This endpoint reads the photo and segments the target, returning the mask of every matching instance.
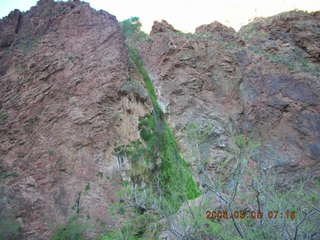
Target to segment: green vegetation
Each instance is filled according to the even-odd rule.
[[[158,103],[155,91],[152,82],[143,66],[143,62],[139,57],[137,52],[133,49],[129,49],[129,54],[130,58],[134,63],[137,68],[142,75],[154,109],[153,113],[140,119],[139,123],[140,137],[147,147],[145,148],[144,160],[147,161],[154,162],[160,159],[159,173],[155,173],[152,170],[153,178],[152,184],[154,189],[157,194],[161,194],[178,209],[182,202],[188,199],[196,198],[200,193],[193,179],[187,164],[178,151],[175,139],[171,129],[166,122],[160,107]],[[156,186],[159,188],[156,191]]]
[[[128,145],[124,146],[120,146],[115,149],[116,154],[121,158],[125,155],[130,161],[132,169],[129,174],[134,185],[139,185],[145,182],[152,189],[151,193],[164,201],[158,203],[159,210],[164,210],[171,214],[177,211],[184,201],[198,197],[200,192],[185,161],[178,151],[177,145],[172,131],[164,119],[164,115],[157,101],[157,97],[152,82],[143,66],[143,62],[135,49],[129,48],[129,55],[131,60],[142,75],[153,107],[153,112],[139,119],[140,140],[135,141]]]
[[[128,19],[127,19],[122,22],[121,21],[121,26],[123,34],[128,37],[131,36],[136,33],[140,31],[142,24],[140,22],[138,17],[132,17]]]
[[[73,203],[72,210],[76,211],[75,212],[77,217],[78,216],[79,216],[81,208],[80,207],[80,203],[82,192],[83,191],[81,191],[77,193],[77,197],[74,204]]]
[[[207,166],[208,162],[199,153],[201,144],[212,131],[210,123],[204,126],[194,123],[188,123],[185,134],[192,140],[195,148],[190,149],[197,158],[197,169],[200,169],[202,177],[201,184],[210,197],[206,199],[203,194],[203,201],[196,205],[195,209],[189,207],[183,217],[177,217],[176,222],[180,227],[176,236],[181,236],[185,239],[203,239],[207,236],[213,236],[218,239],[228,240],[239,239],[253,240],[260,239],[288,239],[292,240],[305,239],[315,239],[319,236],[318,225],[320,218],[319,204],[320,205],[319,190],[308,187],[310,183],[315,183],[318,179],[313,179],[310,173],[303,174],[299,183],[289,185],[283,183],[275,170],[264,170],[259,162],[250,165],[251,158],[260,145],[260,141],[254,141],[248,136],[240,133],[233,127],[226,128],[226,134],[232,140],[228,149],[233,156],[226,166],[222,161],[215,166],[215,173],[210,172]],[[197,216],[197,211],[204,213],[209,209],[228,212],[228,220],[223,217],[209,218],[214,224],[215,232],[210,232],[211,228],[206,230],[205,226]],[[250,217],[258,212],[263,213],[261,218]],[[239,217],[240,210],[246,217]],[[219,205],[215,201],[210,203],[214,199],[219,199]],[[193,228],[189,226],[197,226]]]
[[[20,232],[21,234],[21,227],[19,223],[16,220],[13,214],[5,214],[2,212],[6,210],[2,210],[1,212],[0,225],[0,240],[9,240],[7,239],[13,240],[17,240],[21,239]]]
[[[69,61],[73,63],[77,60],[77,57],[73,56],[69,56],[67,57],[68,61]]]
[[[0,112],[0,124],[4,123],[8,117],[8,113],[4,112]]]
[[[90,188],[90,183],[87,183],[85,187],[84,191],[87,192],[89,191],[91,187]]]
[[[103,172],[99,172],[95,175],[98,177],[103,178]]]
[[[132,17],[128,19],[121,22],[120,25],[123,33],[125,37],[131,41],[136,42],[141,41],[145,41],[149,39],[149,36],[141,30],[141,26],[142,26],[141,22],[140,22],[138,17]]]
[[[146,100],[148,96],[148,94],[145,89],[139,81],[135,80],[125,81],[120,90],[120,91],[124,93],[129,95],[131,94],[135,96],[137,98],[141,100]]]
[[[51,237],[50,240],[84,240],[86,239],[84,235],[85,229],[86,231],[86,226],[79,221],[78,217],[74,217],[70,219],[67,224],[59,226],[58,226],[56,230]]]
[[[27,55],[32,49],[36,47],[40,40],[39,38],[33,38],[35,39],[26,40],[22,42],[21,42],[15,46],[17,49],[21,50],[24,55]]]
[[[306,72],[310,73],[315,76],[319,77],[320,75],[320,68],[318,64],[313,63],[305,58],[304,57],[294,56],[284,56],[280,53],[275,54],[271,53],[268,52],[262,49],[254,47],[255,46],[251,46],[247,49],[254,53],[265,57],[272,62],[282,64],[288,67],[289,70],[293,71],[302,72]]]
[[[19,175],[20,174],[14,171],[3,171],[3,169],[0,173],[0,179],[3,179],[11,177],[18,177]]]
[[[2,166],[0,164],[0,180],[3,179],[4,179],[12,177],[18,177],[19,175],[19,173],[15,171],[11,170],[7,170]]]
[[[148,95],[153,107],[152,113],[139,118],[139,123],[140,139],[132,142],[127,145],[121,145],[114,149],[120,163],[125,159],[129,160],[131,168],[128,174],[130,178],[130,182],[123,182],[123,188],[119,193],[119,201],[114,208],[115,213],[127,216],[130,220],[123,223],[120,229],[106,233],[102,239],[155,239],[161,228],[158,223],[161,217],[167,216],[176,213],[183,203],[200,195],[200,191],[194,181],[188,165],[179,152],[173,132],[166,122],[164,115],[159,105],[153,84],[136,49],[128,46],[129,52],[129,58],[138,71],[142,75]],[[140,25],[137,18],[132,18],[127,21],[123,21],[122,26],[124,33],[127,37],[127,42],[130,42],[132,37],[136,39],[134,35],[140,31]]]
[[[288,52],[288,50],[284,49],[279,49],[279,51],[275,53],[270,53],[263,49],[257,47],[253,45],[247,46],[247,50],[259,55],[266,57],[270,61],[274,63],[279,63],[285,65],[290,71],[303,72],[307,72],[319,78],[320,74],[320,68],[318,64],[312,62],[306,58],[300,55],[301,49],[297,48],[292,49],[292,52]],[[258,28],[258,22],[254,22],[242,28],[241,33],[245,40],[253,39],[259,37],[266,38],[268,37],[268,33]],[[280,16],[277,17],[282,18],[288,17],[295,13],[289,12],[278,15]],[[267,19],[262,19],[259,21],[269,21],[267,17]],[[303,24],[296,27],[299,27],[304,28]]]
[[[24,125],[23,127],[26,132],[32,132],[33,128],[35,125],[39,120],[38,116],[34,116],[25,121]]]
[[[148,237],[144,236],[147,232],[149,236],[155,236],[157,231],[161,228],[155,224],[159,219],[153,214],[134,214],[130,216],[130,220],[126,221],[121,228],[122,229],[113,230],[109,231],[101,237],[101,240],[127,240],[150,239],[156,239],[153,237]]]
[[[49,155],[51,156],[55,154],[55,153],[54,149],[49,149],[48,152]]]

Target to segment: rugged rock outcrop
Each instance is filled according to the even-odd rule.
[[[128,59],[123,36],[116,18],[104,11],[95,11],[87,4],[79,1],[65,2],[41,1],[29,11],[23,14],[16,10],[7,17],[0,21],[0,60],[1,64],[0,87],[0,208],[1,219],[6,219],[7,215],[12,215],[22,227],[23,233],[21,239],[47,239],[55,225],[64,223],[69,217],[77,213],[87,216],[98,230],[102,223],[110,223],[110,217],[106,213],[106,209],[113,201],[117,183],[110,180],[117,163],[112,153],[120,138],[130,140],[130,135],[138,134],[134,113],[126,114],[132,106],[139,110],[139,103],[134,104],[126,97],[119,97],[118,91],[128,78]]]
[[[238,33],[216,22],[198,27],[195,34],[185,34],[168,31],[160,31],[151,35],[151,39],[141,49],[146,64],[157,88],[159,97],[166,105],[169,117],[178,134],[183,135],[184,130],[188,123],[195,122],[203,126],[211,122],[215,127],[212,133],[215,140],[209,139],[202,147],[202,154],[210,155],[208,167],[213,166],[218,162],[228,159],[227,147],[231,134],[227,131],[229,119],[233,119],[239,131],[261,141],[261,146],[253,158],[266,169],[277,168],[280,173],[284,173],[285,183],[305,174],[319,175],[319,94],[320,61],[318,61],[319,31],[319,12],[307,13],[300,11],[281,14],[265,19],[258,19],[241,29]],[[186,139],[182,138],[182,143],[186,148],[186,154],[190,149],[190,144],[186,143]],[[305,173],[304,168],[309,168],[311,172]]]
[[[160,21],[162,22],[155,21],[152,27],[152,29],[150,33],[150,35],[152,35],[156,33],[163,32],[178,32],[175,28],[166,21],[164,20]]]
[[[265,138],[264,144],[257,158],[265,163],[266,168],[277,166],[281,168],[281,172],[290,172],[287,176],[293,176],[294,172],[299,175],[303,175],[302,168],[311,167],[312,175],[319,175],[319,127],[320,94],[319,89],[320,63],[315,52],[319,52],[315,46],[319,46],[319,12],[307,13],[300,11],[293,11],[262,20],[258,20],[243,28],[239,33],[241,39],[246,42],[248,52],[252,59],[246,68],[244,75],[244,80],[240,86],[240,90],[244,107],[244,125],[247,126],[247,131],[255,131]]]

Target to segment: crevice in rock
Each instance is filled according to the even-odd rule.
[[[15,34],[18,34],[19,31],[21,26],[22,18],[23,18],[22,14],[19,13],[18,20],[17,18],[17,23],[15,29]]]

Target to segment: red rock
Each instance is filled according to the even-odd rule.
[[[119,172],[115,171],[117,160],[113,154],[114,147],[138,139],[138,118],[151,110],[145,94],[138,88],[134,94],[122,86],[129,81],[129,76],[138,81],[142,80],[129,63],[123,36],[116,18],[108,13],[91,9],[89,5],[80,1],[58,2],[51,0],[42,0],[27,13],[15,11],[0,21],[0,171],[12,175],[0,180],[0,199],[5,209],[12,209],[23,226],[23,240],[48,239],[54,225],[63,223],[76,213],[72,208],[80,197],[81,214],[90,215],[93,224],[99,219],[109,224],[114,223],[105,210],[116,199],[115,193],[119,188],[119,181],[108,179],[112,176],[120,177]],[[188,162],[196,161],[189,155],[192,144],[184,135],[189,123],[196,122],[203,129],[212,125],[207,139],[201,143],[201,157],[208,159],[208,165],[213,172],[218,162],[232,157],[228,151],[235,135],[244,134],[261,141],[261,146],[249,162],[253,168],[259,164],[265,169],[275,168],[287,183],[305,172],[301,170],[309,166],[316,176],[320,149],[319,114],[320,110],[319,59],[319,13],[289,12],[265,19],[257,19],[237,32],[217,22],[200,26],[194,34],[177,34],[177,30],[165,21],[154,23],[149,40],[138,44],[147,70],[154,83],[160,104],[165,109],[168,120],[180,140],[179,144]],[[90,234],[100,232],[96,223]],[[85,190],[89,183],[90,189]]]

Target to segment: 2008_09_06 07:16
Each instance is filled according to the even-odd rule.
[[[231,218],[242,219],[249,218],[256,219],[260,219],[266,217],[270,219],[280,218],[295,219],[296,217],[296,211],[284,210],[286,211],[272,210],[271,210],[264,212],[256,210],[236,210],[232,211],[226,210],[206,210],[205,214],[207,218],[212,219],[227,219]]]

